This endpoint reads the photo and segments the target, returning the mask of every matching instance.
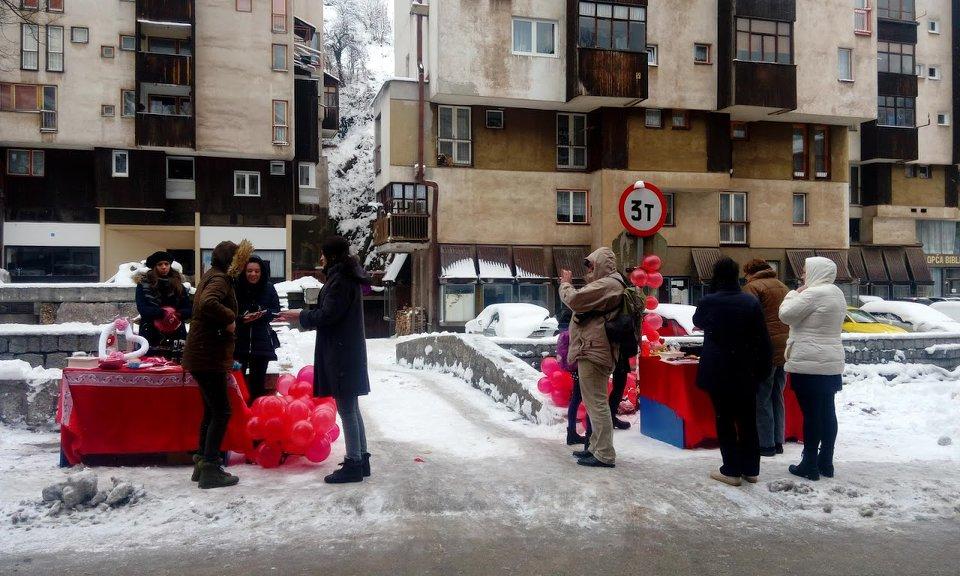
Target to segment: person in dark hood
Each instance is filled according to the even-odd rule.
[[[250,395],[250,402],[265,394],[265,379],[269,361],[277,359],[275,351],[279,346],[279,339],[269,324],[280,312],[279,295],[270,281],[270,264],[257,256],[252,256],[247,263],[243,272],[237,280],[236,291],[240,316],[236,330],[237,340],[233,357],[240,362]]]
[[[320,293],[316,308],[308,311],[292,310],[281,312],[280,318],[289,321],[297,320],[304,329],[316,329],[314,368],[314,395],[319,396],[334,396],[342,423],[347,455],[340,469],[324,478],[327,483],[359,482],[371,474],[364,426],[357,397],[370,393],[370,386],[367,365],[362,293],[365,286],[369,286],[370,280],[356,257],[350,255],[350,246],[346,239],[335,235],[326,240],[321,247],[321,263],[326,281]]]
[[[135,277],[137,284],[135,296],[137,309],[140,316],[139,335],[146,338],[151,348],[159,346],[165,341],[176,340],[185,340],[187,335],[184,321],[190,319],[192,312],[192,304],[188,290],[184,285],[183,278],[179,272],[172,268],[173,257],[165,251],[157,251],[148,257],[145,264],[149,271]]]

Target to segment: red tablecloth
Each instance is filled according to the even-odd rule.
[[[698,364],[674,364],[663,362],[657,357],[640,357],[639,362],[638,391],[639,395],[669,407],[684,422],[684,447],[691,448],[716,439],[715,417],[711,400],[708,394],[696,386]],[[802,415],[789,382],[784,392],[785,412],[785,436],[789,439],[802,439]]]
[[[84,455],[111,455],[193,451],[198,448],[198,432],[204,409],[198,388],[191,376],[178,366],[161,370],[104,370],[64,369],[57,418],[61,425],[61,448],[70,465],[78,464]],[[234,373],[229,384],[229,397],[232,415],[222,449],[245,452],[252,448],[246,432],[246,424],[251,414],[245,403],[248,395],[242,375]]]

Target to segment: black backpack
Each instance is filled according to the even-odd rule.
[[[619,279],[618,280],[624,287],[624,291],[621,297],[621,301],[615,309],[609,310],[617,313],[605,322],[604,326],[607,337],[611,344],[619,344],[621,353],[630,356],[635,356],[639,351],[639,343],[643,314],[645,307],[645,297],[642,290]]]

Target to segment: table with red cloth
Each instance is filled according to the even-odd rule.
[[[639,357],[638,395],[640,399],[640,409],[641,432],[679,446],[682,435],[682,448],[692,448],[716,443],[717,439],[714,410],[709,395],[696,385],[698,364],[694,362],[664,362],[658,357]],[[802,440],[802,415],[794,393],[788,381],[784,392],[785,414],[785,435],[787,439]],[[669,422],[664,421],[665,409],[671,412],[682,428],[670,430]],[[644,424],[645,414],[648,420]]]
[[[146,454],[194,451],[198,449],[198,433],[203,414],[203,404],[197,384],[179,365],[161,368],[105,370],[97,369],[63,369],[57,418],[61,426],[61,449],[64,457],[71,466],[80,463],[84,456]],[[242,375],[235,371],[228,382],[228,396],[232,414],[222,446],[223,450],[246,452],[252,449],[245,427],[251,414],[246,403],[249,396]]]

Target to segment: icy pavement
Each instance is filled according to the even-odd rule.
[[[717,450],[682,451],[642,436],[636,428],[616,432],[617,469],[608,470],[578,468],[562,440],[564,427],[531,424],[453,376],[403,368],[394,363],[394,342],[374,339],[368,345],[373,392],[361,401],[373,459],[373,477],[359,485],[327,486],[321,480],[342,458],[342,441],[327,462],[315,465],[302,460],[271,470],[241,464],[230,469],[242,478],[237,488],[201,491],[190,483],[188,467],[94,468],[103,481],[114,475],[143,488],[145,496],[135,504],[95,514],[70,514],[13,522],[12,518],[38,501],[43,487],[64,480],[71,472],[58,468],[58,436],[0,428],[0,569],[5,557],[77,551],[113,553],[184,548],[289,545],[294,540],[336,547],[362,535],[368,546],[469,527],[472,535],[494,530],[533,534],[562,531],[598,534],[605,531],[732,528],[788,537],[831,530],[910,535],[922,529],[957,531],[960,526],[960,387],[955,373],[912,367],[866,367],[848,375],[848,384],[838,398],[840,424],[836,479],[810,483],[788,476],[786,466],[799,460],[800,446],[788,444],[786,455],[762,461],[761,483],[733,489],[708,480],[707,473],[720,462]],[[313,335],[291,332],[285,336],[286,357],[312,357]],[[795,481],[788,488],[777,480]]]

